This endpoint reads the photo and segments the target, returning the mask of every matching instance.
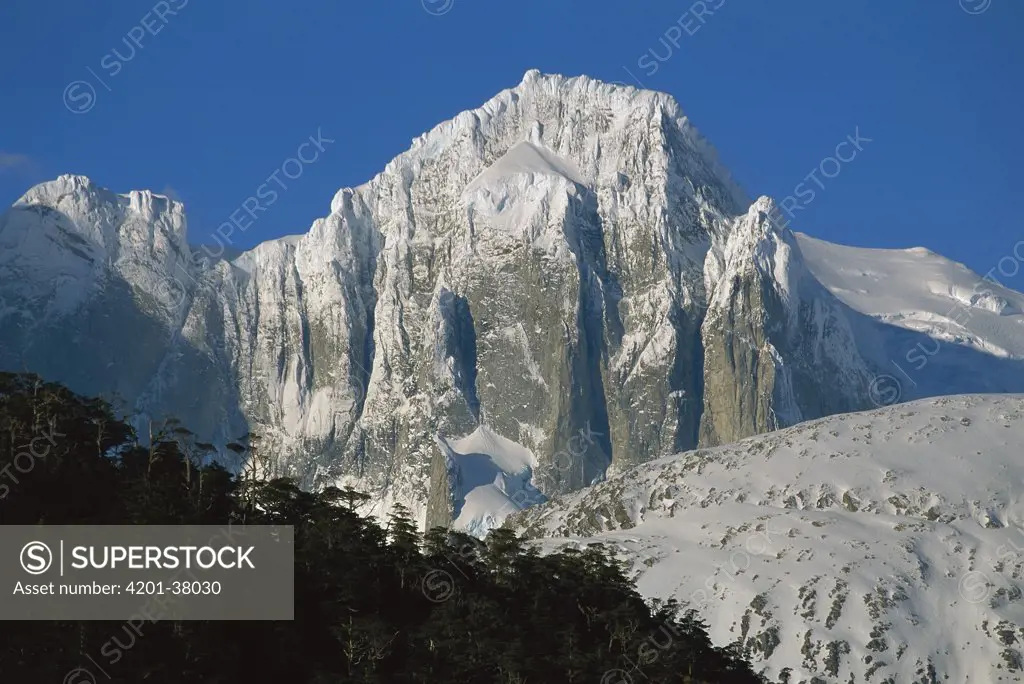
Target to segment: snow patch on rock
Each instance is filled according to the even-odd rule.
[[[529,506],[545,501],[546,497],[533,486],[532,475],[538,463],[533,453],[523,446],[498,434],[484,424],[462,439],[449,441],[439,436],[438,445],[447,457],[455,511],[454,529],[483,537],[492,529],[501,525],[506,517]]]

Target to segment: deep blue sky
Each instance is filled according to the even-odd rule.
[[[799,214],[792,227],[832,241],[869,246],[926,246],[986,273],[1024,237],[1018,202],[1024,173],[1024,4],[1018,0],[961,0],[970,7],[990,7],[972,16],[955,0],[908,1],[728,0],[692,35],[683,32],[679,49],[652,74],[637,63],[650,48],[666,56],[661,38],[691,6],[691,1],[496,0],[219,0],[168,0],[165,25],[150,14],[141,50],[113,76],[112,48],[129,57],[123,38],[157,2],[16,0],[0,5],[0,202],[6,207],[34,183],[68,172],[83,174],[116,191],[169,188],[186,202],[192,239],[199,243],[318,128],[336,141],[240,239],[240,246],[307,229],[314,218],[327,214],[335,190],[367,181],[418,134],[520,81],[527,68],[629,82],[628,68],[646,87],[673,93],[750,195],[785,196],[856,127],[873,141]],[[62,97],[69,82],[86,79],[97,89],[94,107],[84,115],[69,112]],[[438,9],[453,1],[445,15],[433,16],[423,6]],[[73,106],[87,103],[79,86]]]

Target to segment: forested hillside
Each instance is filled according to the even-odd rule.
[[[542,556],[527,548],[508,530],[496,530],[485,541],[437,528],[422,538],[402,509],[382,524],[354,513],[367,494],[333,488],[309,494],[287,479],[261,480],[258,440],[251,436],[232,445],[252,467],[236,476],[210,461],[210,445],[199,443],[185,427],[175,424],[156,427],[144,440],[102,400],[81,397],[32,375],[3,373],[0,384],[0,524],[279,524],[295,526],[295,620],[286,622],[168,622],[155,619],[136,626],[115,622],[0,622],[0,682],[103,682],[160,684],[253,682],[496,683],[760,682],[731,649],[714,649],[701,622],[672,603],[648,605],[600,547]]]

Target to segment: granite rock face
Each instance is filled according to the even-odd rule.
[[[544,496],[580,489],[626,467],[708,443],[728,441],[831,412],[865,407],[863,367],[836,303],[800,265],[793,236],[763,220],[768,200],[751,205],[669,95],[530,71],[520,85],[428,132],[366,185],[339,190],[327,215],[302,235],[272,240],[231,259],[198,258],[188,243],[183,205],[148,191],[117,195],[72,175],[33,188],[0,221],[0,365],[35,371],[84,392],[117,396],[139,422],[172,414],[218,445],[252,431],[272,473],[297,477],[307,486],[351,483],[375,495],[369,511],[384,513],[397,501],[411,508],[420,521],[442,522],[454,508],[450,497],[458,469],[435,441],[469,434],[482,425],[533,453],[532,480]],[[833,371],[852,379],[837,395]]]
[[[702,445],[726,444],[813,418],[868,408],[873,373],[861,356],[842,303],[816,281],[804,264],[800,249],[793,235],[776,227],[775,218],[781,215],[770,198],[760,198],[738,222],[725,247],[725,272],[717,285],[702,328],[705,362],[704,412],[702,417],[700,439]]]

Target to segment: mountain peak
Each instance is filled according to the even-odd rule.
[[[777,211],[777,206],[773,198],[762,195],[751,205],[750,212],[755,212],[760,215],[764,215],[764,218],[771,220],[773,216]]]
[[[529,84],[537,80],[543,76],[540,70],[536,68],[531,68],[526,71],[521,82],[521,85]]]
[[[55,179],[40,183],[32,187],[20,198],[15,202],[15,206],[22,205],[45,204],[71,194],[98,196],[106,194],[114,195],[95,183],[88,176],[73,174],[62,174]]]
[[[414,139],[409,149],[391,161],[377,177],[356,188],[342,188],[332,201],[332,213],[337,213],[356,192],[368,197],[396,192],[395,178],[412,179],[430,165],[458,166],[469,172],[451,184],[463,183],[446,201],[453,203],[473,178],[520,142],[527,141],[566,160],[597,187],[618,188],[626,174],[626,159],[642,149],[646,155],[659,155],[657,178],[676,175],[667,181],[685,192],[681,176],[692,176],[693,186],[714,186],[727,214],[739,213],[749,207],[749,199],[719,160],[713,146],[696,130],[672,95],[586,77],[544,73],[530,68],[516,86],[505,89],[475,109],[464,111]]]
[[[76,174],[62,174],[55,179],[36,184],[15,202],[13,206],[41,205],[59,209],[68,208],[67,214],[73,221],[79,213],[99,210],[109,213],[129,212],[139,215],[144,221],[156,221],[163,214],[184,225],[184,205],[179,201],[147,189],[131,190],[126,193],[116,193],[98,184],[88,176]]]
[[[776,266],[785,266],[779,261],[781,256],[787,260],[795,241],[793,234],[787,228],[779,226],[776,220],[778,213],[777,205],[771,197],[761,196],[748,208],[747,212],[736,221],[735,226],[728,237],[725,247],[725,257],[727,262],[736,261],[737,265],[744,264],[755,265],[766,273],[776,270]]]
[[[30,188],[13,206],[10,212],[0,217],[0,229],[7,245],[18,245],[24,259],[53,266],[60,273],[79,273],[82,267],[91,273],[107,264],[116,264],[115,268],[167,274],[177,268],[174,264],[187,261],[187,226],[183,203],[147,190],[134,190],[121,194],[102,187],[85,175],[65,174]]]

